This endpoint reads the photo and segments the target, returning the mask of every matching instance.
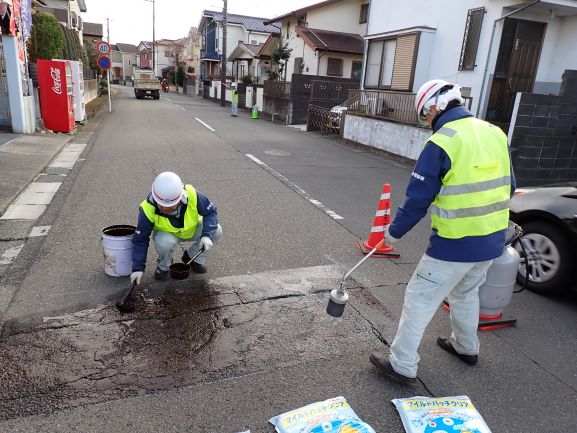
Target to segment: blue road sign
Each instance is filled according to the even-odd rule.
[[[110,69],[111,65],[111,61],[109,57],[107,56],[100,56],[98,59],[97,63],[100,69],[106,70]]]

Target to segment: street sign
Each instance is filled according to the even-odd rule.
[[[104,55],[99,57],[97,63],[100,69],[105,70],[106,70],[110,69],[111,65],[111,61],[109,57]]]
[[[107,42],[103,41],[99,41],[96,45],[96,48],[98,52],[102,55],[107,55],[109,54],[111,50],[110,46]]]

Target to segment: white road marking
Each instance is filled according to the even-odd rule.
[[[187,112],[185,111],[187,110],[183,107],[179,105],[176,105],[176,107],[177,107],[183,111]]]
[[[172,100],[168,98],[165,98],[167,101],[172,102]]]
[[[313,198],[304,190],[273,169],[265,163],[260,160],[251,154],[244,154],[249,158],[262,167],[274,176],[280,180],[304,198],[335,220],[343,220],[344,218],[333,211],[329,209],[319,201]]]
[[[214,129],[209,125],[200,119],[196,117],[195,116],[195,120],[196,120],[212,132],[215,132],[215,129]]]
[[[87,144],[85,143],[69,143],[52,161],[49,166],[51,168],[61,168],[72,169],[75,163],[83,151]]]
[[[29,235],[29,237],[38,237],[47,235],[51,227],[52,226],[35,226],[37,227],[33,227]]]
[[[0,265],[7,265],[11,264],[18,255],[22,249],[24,245],[25,244],[21,244],[21,245],[6,250],[0,258]]]
[[[4,220],[34,220],[40,217],[52,200],[61,185],[61,182],[43,183],[45,182],[33,182],[18,197],[9,207],[5,213],[0,218]]]

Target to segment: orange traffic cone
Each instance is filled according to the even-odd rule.
[[[369,237],[363,244],[364,247],[371,250],[377,247],[376,253],[386,254],[393,251],[393,247],[390,245],[379,245],[379,242],[383,241],[385,229],[390,223],[390,184],[384,184],[383,191],[381,195],[379,203]]]

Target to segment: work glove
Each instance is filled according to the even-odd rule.
[[[400,240],[392,236],[389,232],[389,228],[388,225],[385,231],[384,236],[385,243],[386,245],[390,245]]]
[[[213,243],[211,239],[207,236],[204,236],[200,238],[199,245],[198,245],[200,250],[208,251],[209,250],[213,247]]]
[[[142,277],[143,275],[143,271],[135,271],[130,275],[130,279],[131,283],[134,283],[136,280],[136,284],[139,285]]]

